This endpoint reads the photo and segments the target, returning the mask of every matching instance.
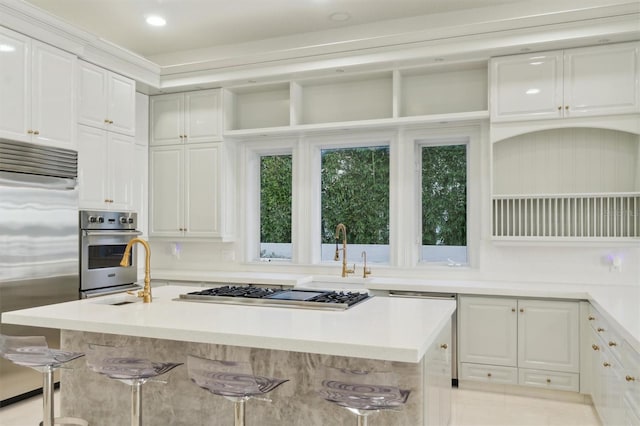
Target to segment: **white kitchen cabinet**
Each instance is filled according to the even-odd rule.
[[[459,308],[459,329],[464,331],[464,338],[459,340],[459,352],[460,362],[482,364],[497,365],[515,367],[517,363],[517,338],[518,328],[516,311],[517,299],[482,297],[465,297],[460,299]]]
[[[221,140],[221,123],[222,119],[221,100],[221,89],[216,89],[191,92],[152,96],[150,101],[151,115],[151,124],[150,145],[166,145],[182,143],[197,143],[217,141]]]
[[[523,368],[548,370],[579,373],[579,304],[574,302],[533,300],[518,300],[518,368]]]
[[[221,157],[222,143],[156,146],[150,148],[150,237],[224,237],[225,231],[221,213]]]
[[[613,324],[604,319],[602,315],[592,305],[587,320],[589,324],[589,340],[585,346],[590,362],[588,363],[591,377],[591,396],[595,408],[604,426],[612,425],[637,425],[640,411],[640,355],[622,338]]]
[[[76,60],[75,56],[46,44],[28,38],[7,29],[0,28],[0,44],[5,46],[0,55],[0,137],[15,140],[63,148],[75,149],[75,80]]]
[[[575,302],[487,297],[463,296],[459,300],[459,335],[460,380],[482,381],[488,383],[515,384],[561,390],[579,391],[579,303]]]
[[[79,142],[78,149],[79,208],[109,210],[131,210],[133,205],[134,141],[132,137],[95,128],[79,125],[78,130],[78,136]]]
[[[449,321],[439,334],[432,345],[427,351],[425,355],[425,380],[424,387],[426,394],[426,402],[425,424],[435,426],[448,425],[450,420],[451,412],[451,364],[452,360],[451,347],[451,321]]]
[[[601,46],[597,46],[495,58],[490,60],[490,113],[492,122],[523,120],[531,120],[631,113],[640,113],[639,56],[639,42]]]
[[[86,125],[133,136],[136,129],[135,98],[135,81],[92,64],[80,60],[79,64],[78,123]]]

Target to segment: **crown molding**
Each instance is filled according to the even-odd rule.
[[[109,69],[145,84],[155,87],[160,85],[160,67],[153,62],[136,54],[85,31],[81,30],[38,8],[22,0],[0,0],[0,25],[38,40],[52,45],[76,55],[81,59]]]

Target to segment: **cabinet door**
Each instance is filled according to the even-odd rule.
[[[582,116],[640,112],[640,95],[638,47],[640,43],[628,43],[617,45],[592,47],[566,50],[564,57],[564,86],[565,116]]]
[[[108,166],[108,155],[106,131],[91,127],[80,125],[78,128],[78,170],[79,192],[79,207],[85,209],[103,209],[108,207],[108,186],[107,182]]]
[[[517,301],[513,299],[499,298],[473,297],[465,296],[460,298],[459,309],[459,350],[460,362],[497,365],[515,367],[517,362],[517,317],[516,313]]]
[[[151,130],[150,141],[151,145],[164,145],[181,143],[183,140],[182,136],[183,134],[184,96],[181,94],[171,94],[169,95],[163,95],[153,96],[150,98],[151,110]]]
[[[81,61],[79,61],[78,84],[78,123],[102,129],[106,128],[106,121],[108,120],[107,109],[107,94],[108,88],[107,71],[92,64]]]
[[[219,180],[218,176],[219,170],[219,143],[190,145],[185,146],[185,185],[186,189],[185,208],[185,227],[188,236],[216,236],[220,233],[219,224]]]
[[[135,135],[136,125],[135,96],[135,82],[130,79],[114,73],[109,73],[108,95],[108,115],[109,123],[108,130],[133,136]]]
[[[75,148],[75,141],[74,137],[76,124],[75,107],[75,80],[76,57],[63,51],[48,45],[34,41],[32,41],[33,50],[32,71],[32,128],[34,132],[34,140],[44,145],[49,145],[67,148]]]
[[[185,93],[185,122],[184,133],[186,136],[186,141],[191,143],[208,142],[220,140],[221,112],[221,91],[218,89]]]
[[[149,232],[150,236],[163,236],[174,237],[183,235],[184,187],[183,175],[184,153],[183,146],[173,146],[151,147],[149,160],[150,176],[150,213]]]
[[[27,133],[30,128],[31,116],[31,96],[30,92],[31,72],[31,62],[30,39],[7,29],[0,27],[0,137],[26,142],[31,140],[31,136]]]
[[[554,51],[527,55],[521,55],[491,59],[490,64],[491,78],[490,99],[491,121],[503,121],[545,119],[562,117],[563,95],[563,56],[562,51]]]
[[[110,198],[110,208],[116,210],[131,210],[133,201],[134,149],[134,141],[133,137],[116,133],[108,132],[108,153],[107,162],[109,165],[108,181]]]
[[[519,315],[518,322],[518,368],[525,368],[579,373],[579,306],[577,302],[548,301],[538,300],[518,300]]]

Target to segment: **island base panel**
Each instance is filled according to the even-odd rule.
[[[143,385],[142,396],[143,425],[195,426],[200,425],[233,425],[234,408],[232,402],[201,389],[188,378],[186,364],[187,354],[213,359],[221,359],[252,362],[254,374],[291,379],[268,395],[272,402],[248,400],[246,411],[247,425],[275,426],[292,425],[317,426],[355,424],[355,416],[346,410],[322,399],[316,392],[321,386],[323,366],[350,367],[394,372],[399,386],[412,392],[403,411],[384,411],[374,414],[370,419],[370,425],[416,426],[425,424],[423,383],[424,363],[406,363],[304,353],[136,337],[62,330],[62,348],[87,353],[89,344],[113,345],[130,349],[122,355],[135,355],[158,361],[184,362],[186,363],[158,379],[168,380],[167,384],[151,381]],[[85,418],[93,426],[127,425],[130,420],[130,388],[122,383],[97,374],[80,364],[79,368],[61,371],[61,411],[63,415]]]

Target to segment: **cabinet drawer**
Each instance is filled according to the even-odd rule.
[[[518,380],[517,373],[517,368],[511,367],[497,366],[477,364],[463,363],[462,362],[460,379],[465,380],[469,380],[503,384],[517,384]]]
[[[579,392],[579,374],[571,373],[564,373],[540,370],[526,369],[519,369],[518,380],[518,384],[543,388]]]

